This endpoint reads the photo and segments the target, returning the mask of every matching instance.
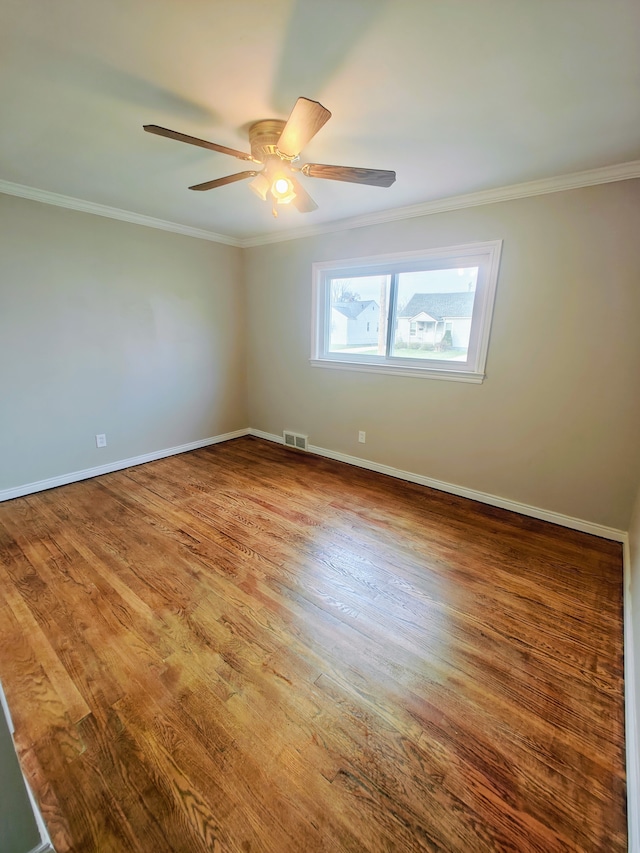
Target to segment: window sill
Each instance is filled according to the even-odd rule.
[[[439,370],[435,368],[417,367],[411,367],[404,365],[399,365],[372,363],[311,358],[309,363],[314,367],[376,373],[391,375],[408,376],[429,379],[463,382],[477,384],[482,384],[486,374],[469,371],[453,370]]]

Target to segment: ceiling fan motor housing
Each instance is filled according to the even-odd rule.
[[[256,122],[249,128],[249,138],[252,157],[261,162],[265,162],[269,157],[278,156],[277,147],[277,143],[287,122],[275,119],[267,119]]]

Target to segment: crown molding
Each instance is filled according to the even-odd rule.
[[[640,178],[640,160],[600,168],[460,195],[426,202],[415,205],[345,219],[325,224],[243,239],[240,244],[245,248],[315,236],[348,229],[368,226],[511,200],[614,182]]]
[[[151,217],[129,211],[79,199],[6,181],[0,179],[0,192],[49,204],[157,229],[242,248],[248,248],[314,236],[461,209],[602,184],[640,178],[640,160],[623,163],[549,178],[434,200],[415,205],[333,221],[328,223],[246,238],[239,238]]]
[[[11,195],[65,208],[171,232],[219,243],[241,247],[242,241],[234,237],[144,215],[133,212],[63,195],[56,193],[6,181],[0,179],[0,193]]]

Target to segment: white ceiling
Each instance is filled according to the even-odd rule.
[[[634,0],[260,0],[1,0],[0,15],[0,180],[213,232],[241,240],[441,199],[640,159],[640,2]],[[389,189],[302,178],[320,210],[302,215],[289,205],[274,222],[269,207],[240,182],[204,193],[190,192],[187,186],[246,169],[240,160],[142,132],[142,124],[153,123],[248,151],[247,126],[260,118],[286,118],[299,94],[322,102],[334,115],[303,152],[303,161],[397,170],[397,182]]]

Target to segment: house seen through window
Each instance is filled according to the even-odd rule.
[[[442,379],[444,373],[456,374],[452,378],[482,381],[497,274],[500,242],[410,254],[315,265],[314,340],[312,363],[327,366],[437,375]]]

